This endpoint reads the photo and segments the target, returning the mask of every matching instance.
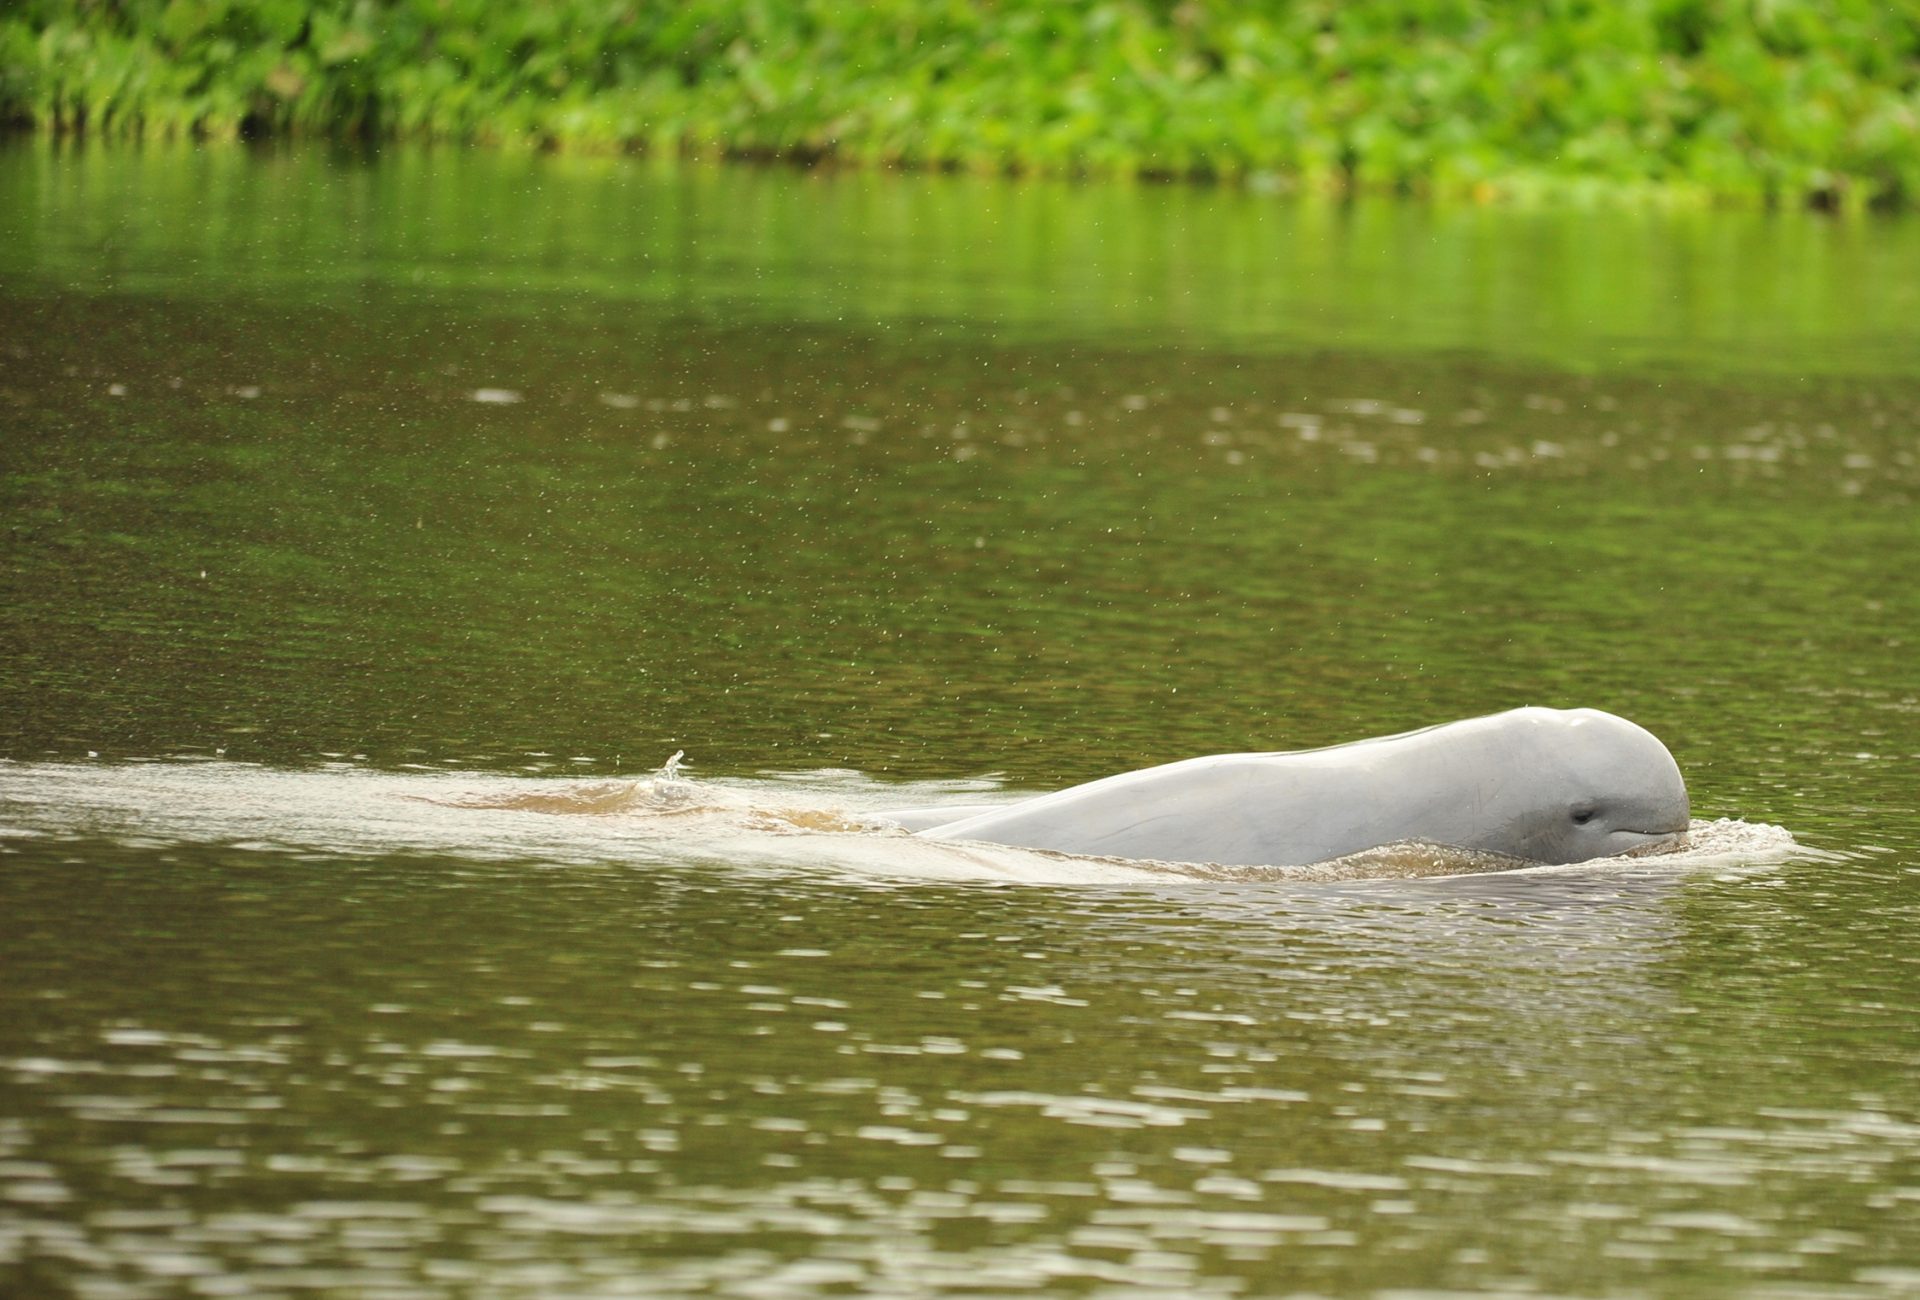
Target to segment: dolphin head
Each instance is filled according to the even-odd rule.
[[[1509,810],[1506,850],[1542,863],[1569,863],[1680,844],[1690,824],[1689,800],[1681,773],[1668,748],[1651,733],[1624,718],[1594,709],[1563,710],[1530,708],[1499,717],[1512,720],[1518,756],[1529,771],[1527,807]]]

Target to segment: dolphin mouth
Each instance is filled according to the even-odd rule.
[[[1622,829],[1611,832],[1616,835],[1632,835],[1643,841],[1619,851],[1618,856],[1642,857],[1685,850],[1689,841],[1689,829],[1684,828],[1654,831],[1650,830]]]

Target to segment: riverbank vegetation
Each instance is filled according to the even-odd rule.
[[[43,130],[115,137],[340,134],[1058,174],[1215,178],[1277,188],[1371,189],[1488,199],[1582,190],[1667,200],[1854,207],[1920,204],[1920,2],[1853,0],[1375,0],[1257,3],[1252,0],[883,0],[859,5],[827,0],[558,0],[505,6],[484,0],[21,0],[0,18],[0,115]]]

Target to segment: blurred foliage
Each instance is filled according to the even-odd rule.
[[[476,0],[18,0],[0,10],[0,114],[57,130],[129,135],[357,132],[532,144],[1075,174],[1217,177],[1279,187],[1380,189],[1486,198],[1588,189],[1682,198],[1854,207],[1920,202],[1920,0],[1295,0],[999,0],[879,0],[854,6],[830,0],[540,0],[511,6]]]

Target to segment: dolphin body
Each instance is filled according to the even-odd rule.
[[[1412,841],[1501,854],[1540,863],[1568,863],[1679,844],[1690,827],[1686,786],[1673,756],[1654,735],[1626,719],[1599,710],[1528,707],[1396,735],[1312,750],[1205,756],[1126,773],[1010,804],[919,809],[883,814],[925,838],[987,842],[1087,855],[1255,867],[1315,864],[1384,845]]]

